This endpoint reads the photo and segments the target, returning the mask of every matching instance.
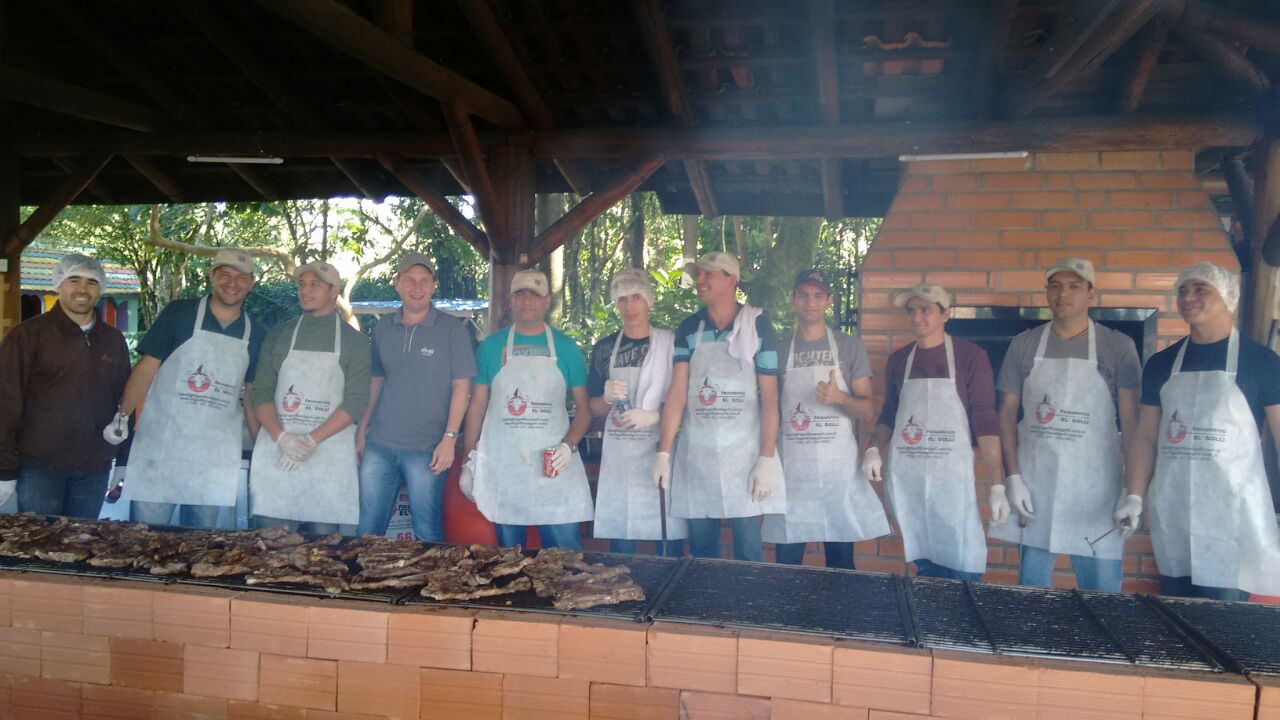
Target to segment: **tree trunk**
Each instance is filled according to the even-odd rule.
[[[698,257],[698,215],[685,215],[681,217],[683,221],[682,244],[682,268],[696,261]],[[692,286],[687,274],[682,280],[681,284],[686,287]]]
[[[550,254],[547,262],[551,296],[553,300],[550,316],[552,325],[560,325],[565,315],[565,297],[564,293],[565,275],[565,249],[563,245]],[[564,215],[565,198],[563,194],[548,193],[535,196],[535,232],[540,233]]]
[[[630,195],[630,216],[627,234],[627,251],[629,266],[637,268],[645,268],[645,217],[643,203],[643,197],[641,193],[637,192]]]
[[[761,268],[750,280],[742,283],[743,290],[747,293],[749,302],[753,305],[765,308],[775,321],[783,320],[789,311],[788,298],[795,273],[813,266],[822,221],[820,218],[802,217],[787,217],[780,219],[777,225],[776,239],[771,243],[768,237],[762,238],[761,244],[765,246]],[[772,232],[773,222],[766,222],[765,229]]]

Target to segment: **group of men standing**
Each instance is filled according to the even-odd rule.
[[[1132,340],[1089,319],[1096,273],[1088,259],[1063,258],[1044,272],[1051,321],[1014,337],[996,383],[985,351],[946,332],[952,296],[941,286],[925,283],[896,296],[916,339],[888,357],[883,406],[876,415],[868,356],[860,340],[828,325],[832,288],[819,270],[804,270],[793,283],[794,333],[779,340],[762,309],[738,302],[739,260],[711,251],[689,267],[702,307],[671,331],[650,325],[655,290],[644,270],[624,269],[608,286],[622,328],[594,344],[587,363],[571,338],[547,325],[551,288],[542,272],[521,270],[510,283],[510,325],[489,335],[475,351],[462,323],[432,306],[436,272],[427,256],[409,253],[399,264],[394,282],[403,306],[377,323],[372,346],[336,312],[343,279],[329,263],[311,262],[295,272],[302,315],[266,332],[244,312],[243,303],[257,277],[251,256],[224,248],[211,263],[209,296],[170,303],[138,346],[140,358],[130,374],[123,337],[93,317],[103,272],[92,258],[70,255],[57,267],[58,307],[21,325],[0,343],[0,504],[16,491],[18,509],[96,517],[113,458],[139,521],[209,526],[236,498],[244,427],[255,437],[249,486],[255,524],[308,523],[311,532],[384,533],[402,480],[408,488],[416,538],[443,541],[443,488],[460,434],[466,459],[459,484],[508,545],[524,543],[535,525],[544,546],[578,548],[584,520],[618,552],[634,552],[637,540],[666,540],[662,553],[720,556],[722,521],[728,520],[735,558],[761,561],[763,542],[775,543],[778,562],[801,563],[807,542],[823,542],[828,566],[853,569],[853,543],[889,534],[889,519],[872,484],[883,480],[906,555],[918,574],[976,580],[986,568],[987,536],[1019,544],[1020,583],[1049,586],[1057,554],[1068,555],[1081,588],[1119,591],[1124,540],[1137,528],[1148,497],[1153,544],[1166,592],[1238,599],[1248,592],[1280,594],[1280,539],[1262,460],[1262,427],[1280,438],[1280,357],[1233,329],[1239,286],[1227,270],[1205,263],[1184,270],[1174,288],[1191,336],[1152,356],[1144,374]],[[595,500],[577,449],[595,415],[604,419],[604,442]],[[989,478],[990,529],[984,532],[975,486],[975,447]],[[874,421],[870,442],[860,453],[857,424]]]

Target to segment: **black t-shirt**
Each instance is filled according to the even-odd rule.
[[[1280,405],[1280,356],[1263,345],[1242,336],[1240,342],[1238,365],[1236,380],[1253,413],[1260,432],[1265,428],[1265,407]],[[1170,377],[1174,361],[1181,346],[1190,341],[1185,338],[1149,358],[1143,372],[1141,403],[1151,406],[1160,406],[1160,390]],[[1225,370],[1228,338],[1217,342],[1204,344],[1190,343],[1183,361],[1182,372]]]
[[[614,345],[620,330],[603,338],[593,346],[589,357],[587,389],[589,397],[603,397],[604,385],[609,376],[610,360]],[[640,367],[647,356],[650,346],[650,338],[632,339],[624,335],[617,354],[617,367]]]
[[[154,357],[162,362],[166,361],[172,352],[192,337],[200,299],[181,299],[172,301],[162,310],[138,345],[137,350],[139,354]],[[240,317],[224,329],[212,311],[207,309],[202,327],[206,331],[217,333],[238,339],[243,337],[246,313],[242,310]],[[249,343],[249,363],[244,382],[253,382],[259,351],[268,330],[263,324],[252,320]]]

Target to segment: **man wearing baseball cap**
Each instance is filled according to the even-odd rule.
[[[873,482],[885,477],[893,511],[903,537],[905,560],[914,561],[918,575],[977,581],[986,568],[986,545],[975,492],[974,454],[970,437],[976,437],[984,464],[991,469],[991,483],[998,486],[1002,478],[999,432],[991,368],[987,355],[977,344],[946,334],[945,325],[950,316],[951,296],[943,286],[925,282],[897,295],[894,305],[906,311],[916,340],[891,354],[885,370],[885,398],[873,439],[863,457],[862,470]],[[996,493],[991,493],[993,514],[998,513]]]
[[[252,399],[261,426],[254,449],[250,477],[251,511],[258,526],[306,522],[313,533],[352,532],[359,518],[359,492],[355,443],[356,423],[369,403],[371,358],[368,341],[362,333],[342,321],[336,305],[343,283],[336,268],[325,261],[314,261],[298,267],[294,273],[302,316],[272,328],[266,338],[258,361]]]
[[[528,525],[537,526],[542,547],[581,548],[579,523],[593,518],[591,492],[577,446],[591,425],[582,352],[568,335],[551,328],[545,320],[551,301],[547,276],[529,268],[513,275],[510,287],[510,314],[513,324],[488,336],[477,349],[477,374],[466,418],[464,445],[470,459],[460,478],[461,489],[496,527],[498,543],[508,546],[526,543]],[[570,422],[566,398],[572,398],[577,413]]]
[[[786,512],[784,473],[776,451],[778,419],[777,337],[762,309],[737,303],[736,295],[741,272],[738,260],[726,252],[708,252],[686,271],[695,276],[697,297],[704,307],[681,322],[676,331],[672,376],[662,415],[658,450],[652,468],[652,481],[663,488],[670,484],[673,516],[687,518],[691,554],[696,557],[720,557],[722,519],[728,519],[733,535],[733,555],[738,560],[763,561],[759,515]]]
[[[122,333],[96,318],[96,306],[107,278],[99,261],[79,253],[65,256],[54,269],[53,284],[59,298],[53,309],[19,324],[0,341],[0,507],[14,508],[9,498],[17,497],[16,510],[94,519],[99,514],[113,458],[127,455],[127,447],[115,447],[104,440],[100,429],[114,417],[117,403],[129,375],[129,355]]]
[[[1114,505],[1124,493],[1122,438],[1131,438],[1136,424],[1141,367],[1135,345],[1128,336],[1093,322],[1087,314],[1096,297],[1094,264],[1086,258],[1065,258],[1054,261],[1045,273],[1047,301],[1053,320],[1018,334],[1010,345],[998,378],[1001,443],[1007,475],[1004,485],[992,489],[1002,497],[1007,486],[1008,502],[994,505],[990,537],[1020,544],[1020,584],[1050,587],[1057,554],[1068,554],[1081,589],[1120,592],[1122,577],[1123,537],[1112,530]],[[1008,522],[1008,513],[994,514],[1011,505],[1022,521]]]
[[[417,252],[404,254],[396,268],[395,287],[403,305],[394,312],[383,316],[374,328],[370,401],[357,430],[356,446],[360,459],[360,523],[357,534],[385,535],[402,481],[408,490],[414,537],[420,541],[442,542],[444,538],[443,503],[445,476],[453,461],[475,370],[475,360],[469,334],[460,320],[433,307],[432,299],[436,284],[434,268],[429,257]]]
[[[178,522],[183,526],[214,528],[220,508],[236,505],[244,425],[255,435],[259,426],[249,402],[257,356],[267,330],[249,317],[242,306],[256,279],[252,257],[243,249],[222,248],[214,255],[209,274],[211,292],[202,298],[173,300],[164,308],[138,345],[139,358],[126,385],[116,418],[103,430],[103,438],[114,444],[122,441],[128,434],[128,418],[145,405],[145,412],[138,416],[123,499],[132,501],[132,520],[153,524],[169,524],[176,505],[181,505]]]
[[[861,339],[829,327],[826,316],[832,305],[831,286],[819,269],[801,271],[794,280],[791,304],[796,319],[795,334],[782,340],[781,415],[780,453],[788,482],[786,514],[764,516],[763,540],[774,543],[778,563],[802,564],[807,542],[823,542],[826,566],[854,570],[853,543],[890,533],[883,505],[866,478],[859,475],[857,421],[870,422],[874,417],[870,363]]]
[[[1164,594],[1244,601],[1249,594],[1280,595],[1280,534],[1265,469],[1261,434],[1266,426],[1280,442],[1280,359],[1273,351],[1239,334],[1234,323],[1241,290],[1234,273],[1205,261],[1181,271],[1176,282],[1177,310],[1190,327],[1190,335],[1151,357],[1145,365],[1137,429],[1126,459],[1128,494],[1116,507],[1115,518],[1130,535],[1138,526],[1147,489],[1152,543]]]

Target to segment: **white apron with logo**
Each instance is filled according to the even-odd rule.
[[[948,378],[911,379],[916,347],[908,355],[885,475],[891,504],[903,537],[906,562],[924,558],[955,571],[984,573],[987,551],[975,491],[974,455],[970,442],[971,433],[966,412],[956,388],[956,369],[952,341],[949,335],[945,337]]]
[[[750,474],[759,455],[760,414],[757,379],[754,368],[743,369],[738,359],[730,356],[726,341],[701,342],[705,321],[699,325],[689,364],[689,381],[682,430],[676,446],[670,495],[673,515],[688,519],[754,517],[762,514],[783,513],[786,509],[786,492],[782,466],[777,457],[772,458],[777,481],[771,495],[762,502],[755,502],[750,491]]]
[[[1183,343],[1175,359],[1171,376],[1160,391],[1162,414],[1156,466],[1149,494],[1152,544],[1160,574],[1172,577],[1190,577],[1197,586],[1239,589],[1255,594],[1280,595],[1280,536],[1264,466],[1261,441],[1251,408],[1235,381],[1239,351],[1238,331],[1231,329],[1225,371],[1180,372],[1189,339]]]
[[[191,337],[174,350],[160,366],[147,393],[129,458],[126,488],[130,499],[149,502],[225,506],[235,506],[241,466],[243,413],[241,398],[245,373],[249,364],[249,341],[252,324],[246,314],[243,335],[239,339],[203,329],[208,297],[200,300]]]
[[[614,405],[606,419],[598,482],[593,537],[635,540],[662,540],[662,527],[659,512],[659,491],[652,483],[651,470],[658,445],[659,425],[637,430],[629,430],[621,426],[621,414]],[[609,361],[609,378],[623,381],[634,393],[641,367],[615,367],[615,361],[623,334],[619,331]],[[674,540],[687,538],[687,524],[685,520],[670,516],[670,495],[667,495],[667,539]],[[651,358],[647,356],[645,362],[670,362],[670,358]]]
[[[359,518],[359,496],[354,423],[318,444],[313,455],[292,472],[284,472],[277,467],[280,452],[266,429],[261,429],[254,447],[250,479],[251,512],[256,515],[304,522],[356,524]],[[275,395],[275,408],[284,432],[307,434],[322,424],[341,406],[345,384],[344,374],[340,364],[341,330],[338,314],[334,313],[335,336],[332,352],[298,350],[294,348],[301,320],[295,325],[289,351],[278,373]]]
[[[557,366],[554,340],[550,327],[544,326],[549,356],[512,355],[515,327],[508,332],[504,364],[492,380],[484,423],[477,447],[477,464],[474,476],[474,498],[478,509],[491,522],[510,525],[542,525],[571,523],[592,520],[593,510],[590,489],[581,457],[578,453],[571,454],[569,464],[554,477],[545,477],[543,470],[543,452],[561,443],[570,426],[565,400],[567,388],[564,377]]]
[[[848,393],[850,388],[841,374],[838,350],[833,333],[827,328],[826,334],[833,362],[828,366],[795,367],[795,340],[793,335],[781,397],[782,418],[779,445],[783,467],[789,480],[786,515],[767,515],[763,521],[762,540],[776,543],[819,542],[855,542],[889,534],[889,525],[879,498],[859,469],[857,434],[854,422],[841,408],[819,402],[816,395],[817,382],[829,380],[831,371],[835,371],[839,390]]]
[[[1109,387],[1097,369],[1096,327],[1091,319],[1088,328],[1088,358],[1045,359],[1051,326],[1044,324],[1032,369],[1024,383],[1022,397],[1023,418],[1018,427],[1018,462],[1035,508],[1034,517],[1028,519],[1025,529],[1019,527],[1015,517],[989,529],[988,536],[1054,552],[1091,557],[1088,541],[1105,535],[1114,525],[1112,513],[1124,486],[1121,443],[1116,424],[1116,411]],[[1122,559],[1124,538],[1116,531],[1097,541],[1093,547],[1100,559]]]

